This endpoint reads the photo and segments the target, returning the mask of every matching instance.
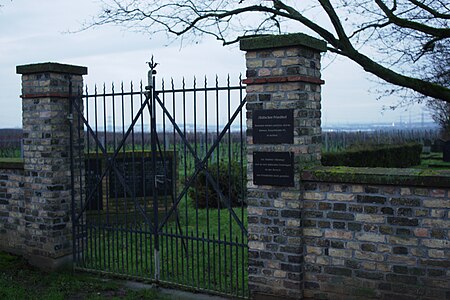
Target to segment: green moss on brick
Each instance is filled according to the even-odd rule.
[[[64,64],[49,62],[45,62],[47,63],[42,63],[23,65],[16,67],[16,73],[19,74],[47,73],[58,73],[78,75],[87,75],[87,67],[79,66]]]
[[[306,168],[301,175],[302,182],[315,181],[345,183],[375,184],[392,185],[405,185],[416,186],[439,187],[450,188],[450,170],[429,170],[405,168],[370,168],[348,167],[337,166],[335,167],[322,167]]]
[[[23,159],[19,158],[0,158],[0,169],[23,169]]]
[[[304,46],[316,50],[320,52],[327,52],[327,43],[323,41],[301,33],[294,33],[296,34],[274,35],[260,35],[248,37],[242,37],[240,41],[240,49],[244,51],[258,50],[276,48],[294,46]]]

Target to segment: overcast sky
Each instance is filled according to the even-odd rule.
[[[220,43],[213,40],[205,40],[198,44],[180,47],[180,43],[172,43],[169,47],[163,37],[150,38],[141,34],[123,30],[118,27],[106,26],[77,33],[66,33],[81,28],[81,23],[95,14],[99,7],[98,1],[88,0],[41,0],[37,1],[17,0],[3,0],[4,5],[0,11],[0,128],[21,127],[20,76],[15,73],[15,66],[32,63],[51,62],[74,64],[88,67],[88,73],[84,81],[88,85],[116,82],[138,81],[146,78],[147,68],[145,63],[153,54],[158,62],[158,76],[178,80],[183,76],[190,77],[194,75],[201,77],[206,75],[212,79],[216,73],[223,78],[228,74],[237,78],[241,72],[245,75],[245,66],[244,53],[236,46],[222,47]],[[397,122],[401,119],[405,121],[421,121],[423,108],[416,105],[406,112],[403,110],[383,112],[382,107],[394,104],[396,99],[376,100],[377,95],[369,92],[377,87],[374,81],[359,67],[350,61],[340,58],[328,65],[331,57],[326,57],[322,63],[328,67],[323,71],[322,76],[326,83],[323,87],[323,103],[322,120],[325,125],[339,123]],[[430,119],[425,111],[425,121]]]

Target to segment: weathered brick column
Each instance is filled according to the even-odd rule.
[[[24,144],[23,148],[24,168],[25,209],[22,217],[24,253],[31,263],[45,269],[55,269],[72,261],[71,190],[70,127],[70,106],[69,91],[73,95],[82,91],[82,75],[87,75],[87,68],[83,67],[53,63],[42,63],[40,64],[23,65],[17,67],[17,73],[22,75],[22,88],[23,132]]]
[[[321,86],[324,82],[320,78],[320,53],[326,51],[326,42],[301,34],[292,34],[277,36],[262,36],[245,39],[240,42],[240,49],[246,51],[247,79],[243,81],[247,86],[247,103],[248,211],[249,251],[249,288],[253,299],[301,299],[303,295],[303,250],[301,216],[302,211],[300,170],[306,166],[320,163],[321,151],[321,127],[320,114]],[[273,156],[277,160],[278,154],[283,163],[255,172],[254,167],[264,165],[264,161],[271,161]],[[260,179],[264,184],[256,185]],[[260,118],[255,120],[255,113]],[[258,127],[254,124],[258,120]],[[289,168],[289,156],[291,163]]]

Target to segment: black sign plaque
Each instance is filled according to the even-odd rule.
[[[291,152],[253,152],[253,184],[258,185],[285,186],[290,187],[294,187],[294,154]]]
[[[133,160],[130,156],[126,158],[118,158],[116,161],[116,165],[127,186],[136,193],[136,197],[141,197],[145,196],[150,197],[153,195],[154,180],[152,168],[152,157],[137,157]],[[171,157],[165,157],[165,162],[160,156],[156,156],[156,174],[158,181],[158,193],[160,196],[172,194],[173,175],[172,170],[173,166]],[[111,170],[110,175],[111,176],[109,190],[110,195],[115,195],[116,192],[119,198],[129,196],[125,192],[125,188],[116,177],[117,175],[114,170]]]
[[[265,109],[261,110],[255,110],[252,112],[253,134],[253,144],[293,144],[294,121],[293,114],[293,109]]]

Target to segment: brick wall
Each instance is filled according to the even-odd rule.
[[[320,104],[321,96],[320,53],[326,50],[326,43],[301,34],[277,36],[260,36],[241,40],[241,49],[246,51],[247,117],[248,185],[249,290],[254,299],[450,299],[449,208],[450,172],[389,169],[340,168],[312,167],[320,164],[321,149]],[[294,143],[269,144],[253,143],[252,116],[255,110],[294,109]],[[275,185],[256,185],[253,181],[253,155],[256,151],[279,152],[294,152],[294,187],[282,187]]]
[[[70,102],[73,96],[81,93],[83,75],[87,74],[87,69],[83,67],[53,63],[17,66],[17,73],[22,75],[22,93],[23,161],[18,168],[13,169],[4,167],[0,172],[0,221],[0,248],[14,253],[23,254],[33,264],[45,269],[56,269],[72,262],[72,199],[77,205],[79,197],[79,182],[74,181],[72,191],[70,146],[71,130],[76,131],[80,124],[71,108]],[[77,163],[73,168],[74,172],[80,171],[76,168],[83,168],[83,164]],[[76,155],[80,152],[75,149],[74,161],[84,160]]]
[[[302,207],[300,185],[300,168],[305,165],[317,165],[320,161],[320,103],[321,97],[320,60],[322,51],[326,48],[324,43],[303,35],[291,35],[271,37],[259,37],[241,41],[241,49],[246,51],[247,70],[246,75],[247,122],[248,192],[248,209],[249,289],[254,299],[278,299],[282,297],[293,299],[302,298],[303,275],[303,250],[300,219]],[[253,181],[253,152],[292,152],[294,159],[294,183],[293,187],[270,185],[256,185]],[[253,143],[252,116],[255,110],[268,110],[293,109],[293,143],[272,144],[268,143]]]
[[[23,164],[19,163],[4,163],[0,162],[0,248],[6,250],[17,249],[17,253],[24,250],[23,240],[25,232],[26,220],[23,219],[23,213],[25,212],[24,195]]]
[[[72,199],[76,201],[80,195],[76,194],[79,190],[75,182],[72,191],[70,146],[71,142],[71,129],[76,133],[78,128],[76,113],[70,105],[71,96],[81,94],[83,83],[82,76],[87,73],[87,69],[83,67],[50,63],[17,66],[17,73],[22,74],[22,108],[24,173],[25,177],[24,189],[26,208],[24,217],[31,223],[27,232],[26,249],[31,263],[49,269],[57,268],[72,261]],[[73,167],[75,173],[80,164],[75,163]],[[73,134],[73,140],[79,137]],[[76,154],[73,159],[77,161]],[[74,154],[79,153],[75,149]]]
[[[321,168],[318,172],[310,171],[303,173],[303,205],[302,220],[305,251],[305,273],[304,294],[306,298],[324,299],[450,299],[450,174],[445,172],[440,175],[424,176],[406,175],[408,171],[412,174],[414,170],[406,170],[384,169],[385,175],[383,179],[380,170],[350,168],[338,175],[334,168]],[[374,175],[373,172],[379,172],[380,176]],[[426,181],[426,185],[419,184]]]

